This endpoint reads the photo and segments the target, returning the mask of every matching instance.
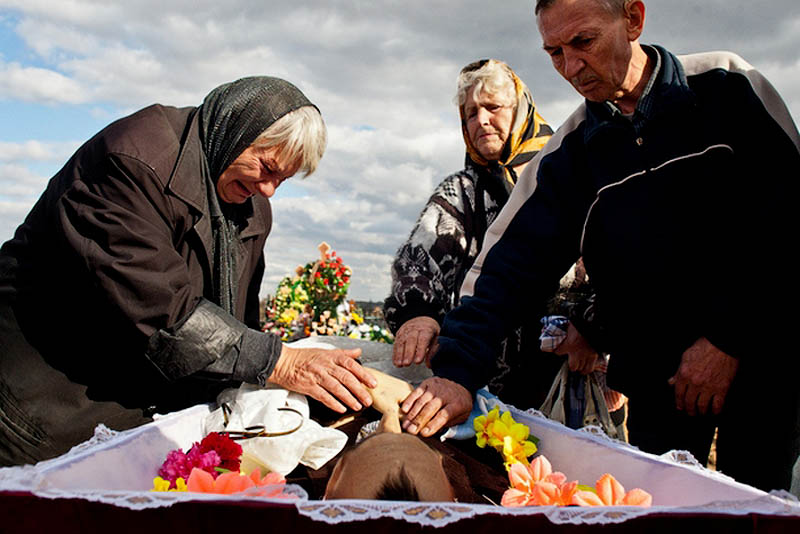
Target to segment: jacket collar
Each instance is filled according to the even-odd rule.
[[[694,101],[694,94],[688,84],[682,65],[676,57],[661,46],[655,45],[642,45],[645,50],[656,62],[651,78],[637,104],[633,117],[629,119],[623,116],[617,107],[610,102],[594,102],[586,101],[587,115],[585,138],[586,142],[600,129],[615,124],[626,123],[631,124],[638,131],[649,121],[660,114],[671,113],[673,109],[683,107]]]

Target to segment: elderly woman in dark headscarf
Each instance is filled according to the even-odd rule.
[[[90,436],[98,422],[119,430],[150,421],[150,415],[213,400],[219,391],[243,381],[263,385],[269,381],[314,397],[339,412],[371,404],[367,389],[375,380],[355,361],[360,351],[295,349],[282,345],[278,337],[258,331],[258,292],[264,268],[263,246],[272,225],[269,198],[282,182],[298,172],[313,173],[326,146],[326,129],[318,109],[294,85],[274,77],[250,77],[226,84],[212,91],[199,107],[181,108],[153,105],[111,124],[82,146],[54,177],[22,225],[0,251],[0,465],[15,465],[57,456]]]

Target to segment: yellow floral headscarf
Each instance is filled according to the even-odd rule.
[[[516,181],[516,174],[512,168],[528,161],[547,143],[553,132],[551,128],[536,110],[533,99],[528,88],[517,76],[509,66],[508,70],[513,80],[515,89],[516,103],[515,117],[513,122],[511,131],[498,164],[503,170],[504,178],[513,186]],[[463,103],[459,108],[462,127],[462,134],[466,145],[468,157],[476,164],[485,167],[489,167],[489,162],[482,157],[472,143],[467,132],[466,121]],[[476,70],[489,62],[503,63],[497,60],[491,59],[473,63],[465,67],[462,72],[469,70]]]

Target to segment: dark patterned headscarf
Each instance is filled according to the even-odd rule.
[[[219,86],[207,95],[199,111],[203,147],[208,164],[210,175],[214,183],[229,165],[264,131],[276,121],[288,113],[304,106],[313,105],[299,89],[287,81],[272,77],[262,76],[244,78]]]
[[[207,95],[198,111],[201,140],[205,157],[203,168],[203,179],[206,187],[213,234],[212,255],[214,259],[213,282],[214,299],[220,306],[231,314],[235,314],[235,299],[238,284],[236,262],[239,231],[248,208],[252,210],[252,205],[228,207],[221,208],[216,189],[216,183],[221,175],[239,155],[252,144],[261,133],[283,116],[303,106],[313,105],[300,90],[290,83],[278,78],[262,76],[244,78],[220,86]]]

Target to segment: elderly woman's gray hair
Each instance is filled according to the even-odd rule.
[[[606,9],[611,15],[619,15],[624,14],[626,4],[631,0],[590,0],[594,1]],[[537,0],[535,6],[535,15],[539,14],[541,10],[547,9],[559,1],[560,0]]]
[[[511,128],[514,132],[526,118],[528,111],[528,102],[533,102],[529,90],[508,65],[502,61],[494,59],[484,59],[469,64],[462,69],[457,79],[457,91],[454,100],[459,108],[463,108],[468,92],[472,94],[474,100],[478,100],[480,94],[484,92],[494,97],[505,105],[509,106],[513,109],[515,118]],[[519,84],[521,91],[517,93],[517,84]]]
[[[320,113],[315,106],[303,106],[286,114],[271,125],[254,140],[253,145],[266,148],[279,147],[281,156],[287,160],[298,164],[298,172],[303,172],[305,176],[312,174],[316,169],[326,147],[327,141],[327,130]]]
[[[457,80],[457,91],[454,100],[459,107],[464,105],[469,91],[476,100],[482,91],[504,101],[508,105],[516,107],[516,93],[513,73],[509,66],[501,61],[493,59],[472,62],[462,69]]]

